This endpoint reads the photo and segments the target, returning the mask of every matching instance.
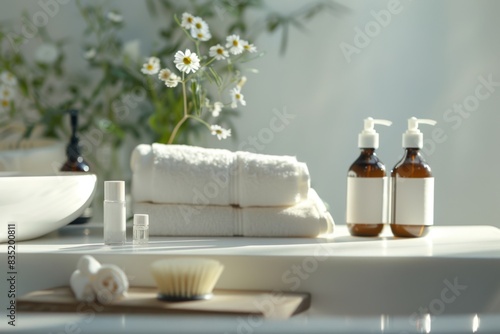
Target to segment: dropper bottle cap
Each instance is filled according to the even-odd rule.
[[[404,148],[417,148],[421,149],[423,146],[423,133],[419,130],[418,125],[421,124],[425,124],[434,126],[438,123],[434,120],[428,119],[418,119],[414,117],[408,118],[408,127],[407,131],[403,135],[403,139],[402,144]]]
[[[374,119],[371,117],[367,117],[369,118],[364,119],[364,128],[358,136],[358,148],[372,148],[377,149],[379,146],[379,134],[375,131],[374,126],[376,124],[389,126],[393,123],[391,121],[379,119]]]

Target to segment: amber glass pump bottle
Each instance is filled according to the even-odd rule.
[[[380,161],[375,152],[379,145],[379,135],[374,129],[375,124],[390,126],[392,122],[385,120],[374,119],[370,117],[364,120],[364,128],[358,137],[358,146],[361,151],[360,155],[349,168],[347,180],[347,196],[346,221],[350,234],[354,236],[378,236],[388,221],[387,205],[388,203],[388,180],[384,164]]]
[[[413,117],[408,120],[408,129],[403,135],[403,147],[405,150],[403,158],[397,163],[391,172],[392,203],[391,214],[391,229],[393,234],[398,237],[421,237],[426,235],[433,224],[434,208],[434,179],[431,172],[431,169],[422,156],[420,151],[423,146],[423,136],[418,127],[419,124],[436,125],[435,120],[419,119]]]

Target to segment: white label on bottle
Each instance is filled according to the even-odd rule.
[[[388,177],[369,178],[363,177],[347,177],[347,200],[346,223],[371,224],[376,224],[387,223],[388,211],[387,213],[388,195]]]
[[[433,225],[434,215],[434,177],[422,178],[404,178],[398,177],[392,180],[393,184],[394,198],[394,215],[392,223],[403,225]]]

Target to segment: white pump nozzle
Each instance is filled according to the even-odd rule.
[[[434,126],[438,123],[434,120],[428,119],[418,119],[414,117],[408,118],[408,127],[407,131],[403,135],[403,148],[423,148],[423,135],[418,128],[418,124],[425,124]]]
[[[374,119],[370,117],[364,119],[364,127],[363,131],[359,134],[358,139],[358,148],[372,148],[377,149],[379,146],[379,135],[374,129],[374,125],[377,124],[382,125],[389,126],[393,123],[391,121],[379,119]]]

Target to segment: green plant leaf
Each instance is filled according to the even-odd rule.
[[[208,78],[212,77],[214,81],[218,88],[222,86],[222,79],[220,75],[211,67],[208,67],[210,76],[209,74]]]
[[[289,27],[288,23],[282,25],[282,35],[280,47],[280,53],[282,56],[285,52],[287,48],[288,43],[288,39]]]

